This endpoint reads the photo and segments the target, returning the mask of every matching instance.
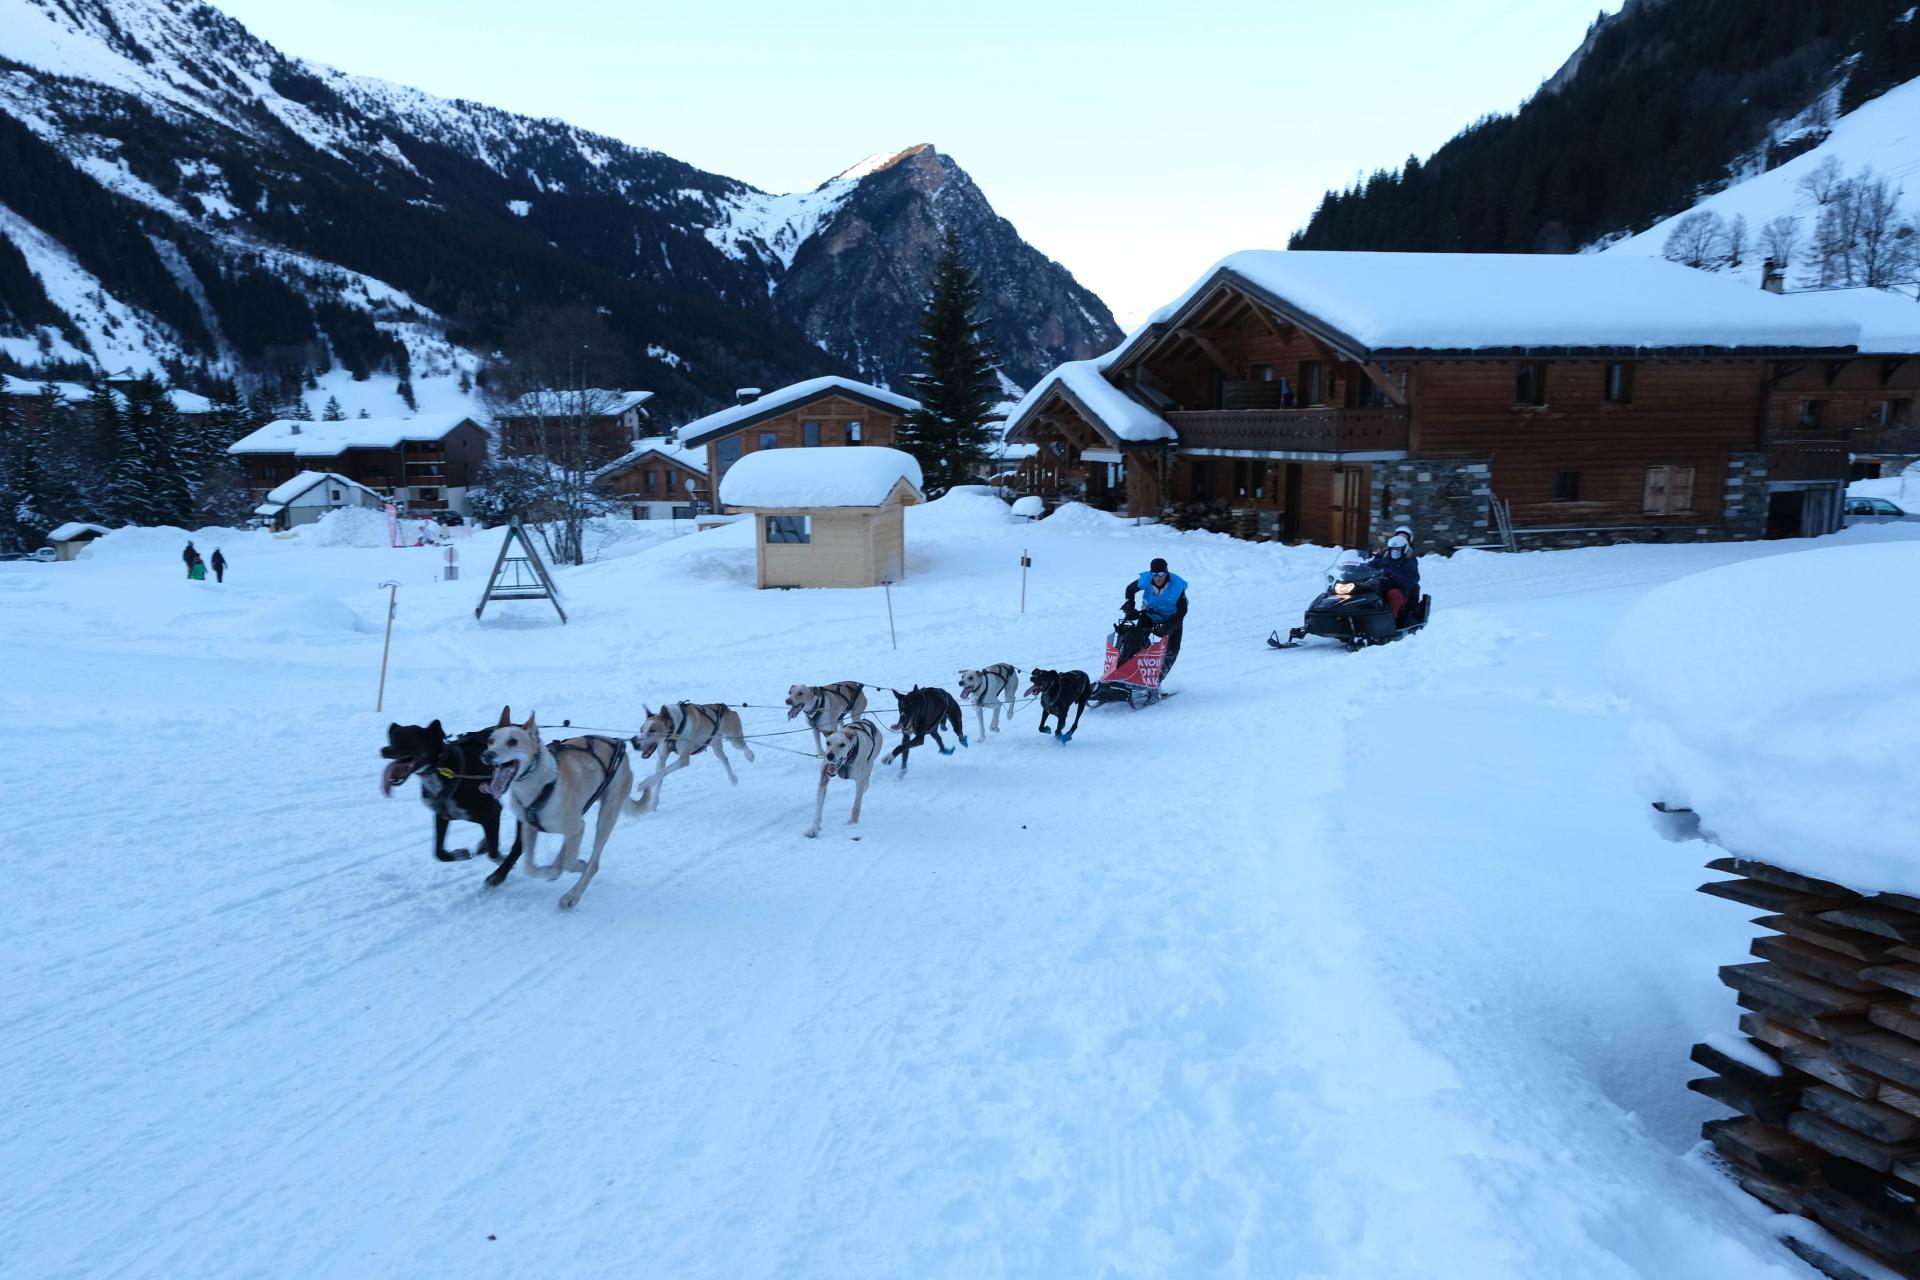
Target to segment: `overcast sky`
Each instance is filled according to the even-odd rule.
[[[420,88],[575,123],[775,192],[808,189],[868,154],[930,141],[961,164],[1030,243],[1067,266],[1127,324],[1170,298],[1220,255],[1246,247],[1282,247],[1328,188],[1433,149],[1481,114],[1514,109],[1578,44],[1594,16],[1620,0],[1165,0],[1161,3],[1006,0],[940,6],[873,0],[800,4],[736,0],[722,6],[581,0],[213,0],[284,52]]]

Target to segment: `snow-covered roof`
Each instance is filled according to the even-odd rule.
[[[271,422],[227,447],[230,454],[290,453],[297,457],[333,457],[355,448],[396,448],[405,443],[431,443],[440,441],[462,424],[471,424],[473,419],[461,413],[394,418],[349,419],[338,421],[303,421],[284,419]]]
[[[166,391],[168,399],[181,414],[202,415],[213,412],[213,402],[207,397],[178,388]],[[46,380],[37,381],[0,373],[0,393],[12,397],[38,397],[47,384]],[[68,404],[84,405],[91,398],[91,388],[86,384],[68,381],[55,381],[53,385],[58,396]],[[116,404],[124,407],[127,402],[124,392],[115,387],[112,391]]]
[[[287,481],[276,487],[265,496],[264,505],[277,507],[289,504],[314,487],[327,482],[362,491],[380,502],[386,501],[377,492],[366,486],[336,473],[323,471],[303,470]]]
[[[830,395],[840,395],[885,411],[909,413],[919,408],[919,402],[873,385],[840,376],[828,376],[803,381],[763,394],[757,399],[713,413],[687,424],[680,432],[681,442],[691,445],[703,444],[712,439],[756,422]]]
[[[1112,354],[1095,359],[1067,362],[1046,375],[1025,395],[1007,419],[1009,434],[1021,430],[1027,418],[1056,391],[1069,399],[1098,428],[1117,443],[1137,443],[1175,439],[1176,432],[1162,417],[1107,380],[1103,372]]]
[[[1614,255],[1417,253],[1254,250],[1226,256],[1132,335],[1115,355],[1122,362],[1216,283],[1231,281],[1285,316],[1296,317],[1356,358],[1455,352],[1622,353],[1682,349],[1779,351],[1852,348],[1858,327],[1838,316],[1783,304],[1778,296],[1664,260]]]
[[[504,418],[573,416],[582,412],[591,417],[617,416],[640,407],[655,394],[649,391],[632,391],[589,388],[580,390],[548,389],[528,392],[518,398],[499,415]]]
[[[1736,854],[1845,884],[1856,891],[1920,893],[1920,791],[1912,787],[1912,761],[1920,750],[1920,668],[1912,662],[1912,637],[1920,625],[1920,602],[1895,587],[1912,573],[1916,544],[1903,539],[1764,557],[1684,578],[1648,593],[1625,617],[1612,642],[1613,683],[1628,702],[1638,788],[1646,800],[1696,812],[1702,834]],[[1842,661],[1808,662],[1806,637],[1830,625],[1837,609],[1869,608],[1873,625],[1851,629]],[[1740,624],[1731,627],[1714,602],[1740,600]]]
[[[88,522],[72,521],[61,524],[46,535],[49,542],[69,541],[85,535],[101,536],[111,532],[106,527]]]
[[[1862,355],[1920,355],[1920,302],[1906,295],[1873,288],[1848,289],[1782,294],[1783,302],[1810,310],[1829,313],[1853,322],[1860,327],[1856,347]]]
[[[903,480],[914,489],[917,501],[922,480],[921,466],[910,454],[881,446],[833,446],[829,447],[772,449],[750,452],[731,465],[721,479],[719,497],[723,505],[748,508],[823,507],[875,507],[883,505]]]
[[[662,440],[639,440],[629,452],[605,464],[592,473],[592,480],[598,480],[626,469],[650,456],[657,456],[704,475],[706,471],[707,453],[704,447],[691,447]]]

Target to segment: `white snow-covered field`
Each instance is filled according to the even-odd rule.
[[[1625,715],[1605,676],[1615,621],[1648,590],[1689,573],[1806,545],[1634,547],[1426,561],[1436,620],[1422,637],[1369,652],[1266,649],[1267,631],[1294,623],[1333,554],[1129,527],[1080,509],[1018,527],[990,500],[960,495],[909,513],[909,578],[893,589],[897,653],[880,592],[754,592],[747,525],[673,540],[561,574],[573,625],[530,603],[471,613],[492,534],[467,547],[464,582],[437,583],[437,554],[223,534],[227,584],[185,582],[175,533],[120,531],[77,564],[0,564],[0,702],[10,741],[0,984],[0,1269],[10,1276],[1715,1277],[1810,1276],[1694,1149],[1710,1104],[1685,1090],[1688,1045],[1735,1019],[1715,966],[1744,958],[1746,913],[1695,893],[1703,850],[1659,841],[1632,786]],[[1070,746],[1035,734],[1036,709],[950,758],[916,751],[907,780],[879,773],[857,828],[836,782],[822,838],[805,840],[815,773],[802,736],[765,738],[736,790],[703,758],[668,782],[661,812],[623,820],[578,911],[555,909],[564,882],[480,883],[491,863],[436,864],[413,790],[382,799],[377,754],[388,720],[482,727],[507,703],[546,722],[631,730],[663,698],[778,704],[791,681],[941,682],[988,662],[1093,668],[1126,579],[1158,554],[1192,583],[1192,613],[1169,704],[1092,710]],[[401,581],[386,715],[373,712],[387,579]],[[1916,539],[1920,529],[1856,528],[1822,545]],[[743,711],[749,734],[788,728],[781,711]],[[1020,550],[1034,554],[1028,614],[1017,614]]]

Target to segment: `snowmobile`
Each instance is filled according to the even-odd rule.
[[[1155,633],[1155,620],[1145,612],[1126,610],[1121,616],[1107,638],[1101,678],[1092,685],[1091,701],[1096,704],[1124,701],[1136,710],[1172,695],[1159,690],[1165,672],[1168,636]]]
[[[1284,643],[1276,631],[1268,637],[1268,644],[1275,649],[1293,648],[1309,635],[1335,639],[1350,651],[1395,640],[1425,627],[1430,614],[1431,596],[1424,594],[1406,609],[1404,620],[1397,619],[1386,598],[1387,583],[1383,570],[1366,558],[1355,555],[1341,558],[1327,573],[1327,587],[1310,603],[1301,626],[1291,628]]]

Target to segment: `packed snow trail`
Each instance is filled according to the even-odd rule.
[[[0,1114],[0,1257],[19,1275],[1324,1276],[1806,1276],[1691,1150],[1708,1105],[1685,1091],[1687,1045],[1728,1018],[1714,968],[1745,951],[1745,919],[1695,894],[1696,857],[1654,840],[1627,785],[1620,716],[1599,672],[1612,620],[1648,585],[1779,546],[1640,548],[1427,562],[1437,623],[1418,639],[1351,656],[1320,644],[1275,654],[1261,640],[1298,616],[1331,553],[1132,528],[1080,511],[1022,527],[964,497],[909,513],[910,578],[895,587],[896,653],[877,592],[754,592],[739,531],[699,535],[561,574],[576,625],[560,629],[529,604],[473,625],[475,583],[435,584],[431,554],[231,539],[225,591],[175,581],[177,538],[123,532],[78,565],[0,566],[10,683],[0,708],[31,736],[56,799],[17,808],[0,921],[14,953],[0,1005],[0,1063],[13,1105]],[[959,668],[994,661],[1093,668],[1126,579],[1160,553],[1194,584],[1187,639],[1166,707],[1092,709],[1070,747],[1036,734],[1036,707],[951,757],[916,751],[908,778],[879,769],[859,827],[844,826],[851,788],[834,785],[821,839],[808,842],[813,763],[769,751],[733,787],[704,759],[677,775],[659,813],[622,819],[592,891],[572,915],[554,909],[563,885],[517,877],[486,891],[486,864],[432,862],[427,815],[410,795],[383,801],[374,782],[387,719],[479,727],[500,709],[598,727],[638,726],[642,704],[685,698],[777,703],[789,682],[840,679],[951,685]],[[388,576],[404,582],[387,716],[369,712]],[[1026,617],[1014,611],[1023,546],[1036,557]],[[745,711],[748,734],[791,728],[779,711]]]

